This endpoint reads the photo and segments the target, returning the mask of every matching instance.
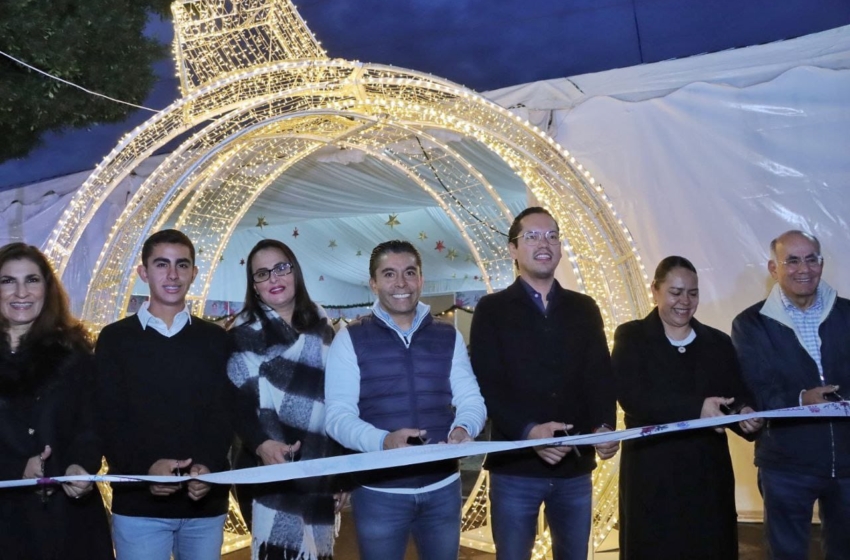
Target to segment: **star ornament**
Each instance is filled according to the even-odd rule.
[[[257,220],[257,225],[256,223],[255,227],[259,227],[261,229],[265,226],[269,225],[264,216],[259,216]]]
[[[397,217],[397,214],[390,214],[388,218],[388,221],[384,224],[392,228],[397,225],[400,225],[400,222]]]
[[[419,238],[419,240],[426,240],[428,237],[426,232],[424,231],[420,231],[418,236]]]
[[[442,252],[445,248],[445,245],[443,241],[442,240],[438,240],[440,241],[437,241],[435,248],[438,252]]]
[[[335,249],[337,246],[337,244],[335,240],[333,239],[329,241],[328,247],[332,249],[332,250]]]
[[[452,261],[458,256],[458,252],[455,249],[451,248],[449,248],[447,254],[445,258],[446,258]]]
[[[292,237],[296,239],[300,235],[299,231],[297,227],[295,227],[292,234]]]

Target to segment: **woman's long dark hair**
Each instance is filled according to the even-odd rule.
[[[261,307],[262,301],[254,288],[253,271],[252,263],[255,255],[260,251],[266,249],[276,249],[282,252],[292,266],[292,271],[295,281],[295,302],[292,320],[292,327],[299,332],[309,332],[314,330],[322,323],[316,304],[311,300],[306,288],[303,274],[297,259],[291,249],[283,242],[273,239],[265,239],[258,242],[251,250],[246,260],[246,293],[242,313],[249,324],[259,320],[265,331],[269,332],[267,318]]]
[[[42,310],[20,342],[21,346],[30,346],[51,342],[55,342],[69,349],[91,351],[92,345],[89,335],[82,323],[71,315],[68,296],[44,254],[37,248],[24,243],[16,242],[0,247],[0,269],[8,262],[24,260],[32,262],[37,266],[44,280],[45,286],[45,294]],[[10,342],[8,333],[10,326],[7,319],[0,314],[0,329],[8,345]]]

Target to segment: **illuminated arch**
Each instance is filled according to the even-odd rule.
[[[445,80],[406,69],[328,58],[288,0],[201,0],[175,3],[175,53],[184,96],[124,137],[78,191],[49,238],[46,250],[61,275],[92,217],[121,180],[158,149],[181,135],[190,134],[143,183],[111,230],[91,277],[82,317],[97,329],[123,316],[133,285],[133,271],[143,239],[171,220],[197,242],[199,274],[189,298],[201,310],[215,269],[233,229],[262,191],[296,163],[328,145],[359,150],[404,173],[415,186],[430,194],[458,228],[489,290],[506,286],[514,275],[503,237],[492,232],[507,231],[512,216],[486,178],[448,144],[431,133],[436,130],[449,131],[478,142],[502,159],[555,216],[566,236],[565,250],[580,288],[598,301],[610,339],[617,324],[648,312],[647,278],[631,236],[602,189],[587,170],[545,133],[476,93]],[[595,475],[594,539],[600,543],[616,518],[616,461],[608,461]],[[416,154],[394,148],[414,140],[422,149]],[[440,189],[433,182],[434,170],[439,170]]]

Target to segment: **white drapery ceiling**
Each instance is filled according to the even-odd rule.
[[[691,257],[701,272],[703,299],[700,315],[708,323],[726,329],[737,310],[762,296],[768,283],[764,269],[769,238],[790,227],[808,228],[824,238],[828,265],[825,277],[843,292],[850,291],[849,268],[832,264],[850,261],[847,196],[850,117],[846,101],[850,96],[850,28],[844,27],[790,41],[558,80],[521,85],[489,93],[490,98],[548,131],[598,177],[636,239],[648,269],[669,253]],[[371,297],[366,287],[368,253],[378,242],[397,237],[412,240],[422,252],[428,294],[483,288],[459,235],[429,196],[396,171],[359,152],[329,148],[294,166],[261,195],[234,233],[212,284],[210,299],[238,301],[244,295],[244,270],[240,261],[260,237],[277,237],[292,246],[303,265],[314,298],[330,305],[357,303]],[[21,239],[41,245],[86,174],[77,174],[0,193],[0,243]],[[114,192],[89,229],[64,279],[76,301],[83,297],[88,277],[107,231],[128,198],[163,157],[149,159]],[[526,205],[525,187],[508,167],[472,140],[442,136],[489,179],[514,213]],[[394,214],[400,225],[385,225]],[[437,190],[438,179],[425,178]],[[449,249],[457,251],[454,259],[447,258]],[[261,216],[268,225],[256,227]]]

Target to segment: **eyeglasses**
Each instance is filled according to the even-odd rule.
[[[294,266],[288,262],[284,263],[279,263],[270,270],[266,269],[260,269],[253,273],[252,277],[255,283],[261,283],[267,281],[273,272],[276,277],[282,277],[291,274]]]
[[[802,258],[796,256],[792,256],[783,261],[779,261],[788,268],[794,270],[799,269],[804,263],[807,267],[814,268],[819,268],[823,263],[823,256],[818,254],[813,254]]]
[[[513,240],[522,239],[528,245],[537,244],[542,240],[551,245],[558,245],[563,238],[562,234],[557,229],[544,232],[536,231],[528,231],[516,236]]]

